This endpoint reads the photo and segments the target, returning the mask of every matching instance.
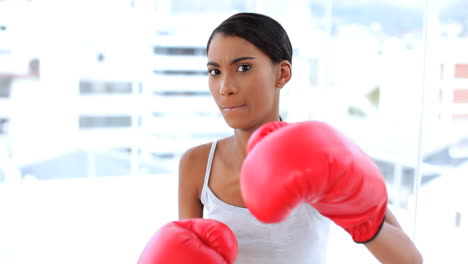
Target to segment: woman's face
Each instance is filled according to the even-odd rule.
[[[284,85],[278,84],[278,78],[281,77],[281,69],[280,64],[274,64],[269,57],[251,43],[242,38],[234,36],[226,36],[218,33],[213,38],[210,44],[208,55],[208,61],[209,85],[210,91],[224,118],[228,125],[233,128],[246,129],[253,128],[269,121],[277,120],[279,115],[279,94],[280,88]]]

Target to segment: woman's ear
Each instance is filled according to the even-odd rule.
[[[279,63],[278,63],[277,67],[276,82],[275,84],[276,88],[282,88],[285,84],[286,86],[287,82],[291,79],[292,69],[291,71],[292,66],[290,62],[286,60],[284,60]]]

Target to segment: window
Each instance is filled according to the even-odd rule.
[[[129,82],[120,82],[100,81],[84,80],[80,80],[79,88],[80,90],[80,94],[86,95],[97,94],[130,94],[132,91],[132,84]]]
[[[282,91],[280,113],[285,121],[321,120],[336,126],[362,147],[376,163],[386,180],[390,207],[409,236],[413,238],[427,263],[468,263],[465,247],[468,243],[468,192],[468,23],[467,0],[436,1],[342,0],[255,1],[237,0],[215,1],[175,0],[139,1],[73,1],[25,1],[3,0],[0,4],[0,18],[9,17],[8,33],[25,38],[12,42],[0,40],[0,54],[41,57],[41,86],[51,93],[36,93],[46,96],[53,94],[53,104],[27,97],[35,108],[57,117],[26,121],[28,129],[20,129],[15,139],[32,158],[19,162],[9,156],[11,136],[7,128],[11,120],[4,103],[9,103],[11,80],[0,71],[0,246],[0,263],[66,263],[73,255],[75,263],[133,263],[151,234],[161,225],[177,218],[177,171],[181,154],[191,147],[233,134],[212,100],[207,83],[205,39],[196,39],[218,24],[225,15],[240,11],[258,11],[277,18],[287,30],[294,45],[293,78]],[[364,247],[355,245],[347,237],[331,236],[328,263],[377,263]],[[126,239],[115,239],[115,230]],[[7,30],[0,23],[0,35]],[[28,142],[43,142],[33,147]],[[153,6],[165,10],[151,10]]]
[[[8,123],[8,119],[6,118],[0,118],[0,135],[5,134],[6,132],[7,127]]]
[[[100,128],[107,128],[126,127],[130,127],[132,123],[132,119],[131,116],[80,116],[79,121],[79,127],[83,129]]]

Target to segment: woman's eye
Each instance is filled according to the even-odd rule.
[[[215,69],[209,69],[208,72],[211,76],[215,76],[215,75],[219,74],[219,70]]]
[[[240,72],[245,72],[249,70],[250,70],[251,66],[247,64],[243,64],[243,65],[238,66],[237,71]]]

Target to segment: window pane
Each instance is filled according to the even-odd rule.
[[[416,239],[426,259],[433,263],[449,262],[454,263],[463,263],[468,262],[468,258],[462,245],[468,244],[468,224],[466,220],[468,213],[466,203],[468,197],[463,186],[467,186],[468,164],[468,101],[466,97],[468,89],[467,77],[468,55],[466,49],[468,42],[468,13],[465,12],[468,1],[436,1],[430,2],[428,16],[428,42],[425,89],[424,124],[422,134],[422,144],[421,149],[423,154],[421,167],[422,171],[433,171],[437,174],[430,178],[422,177],[421,188],[418,203],[418,212],[416,226]],[[448,241],[447,245],[441,250],[434,250],[440,248],[440,244],[434,241]],[[436,146],[431,142],[439,142]]]
[[[233,130],[226,125],[208,89],[206,63],[206,42],[212,29],[228,15],[241,11],[261,12],[276,18],[286,29],[293,44],[293,79],[281,91],[280,116],[287,121],[320,120],[334,125],[357,142],[375,161],[387,183],[390,207],[411,238],[416,219],[416,241],[422,252],[426,263],[468,263],[463,247],[468,244],[466,193],[468,166],[468,29],[467,0],[438,1],[426,0],[405,1],[319,0],[285,1],[281,0],[181,1],[170,0],[114,1],[26,1],[2,0],[0,4],[0,216],[0,263],[65,263],[74,255],[76,263],[134,263],[144,244],[157,227],[177,218],[177,182],[178,162],[183,152],[193,146],[231,135]],[[343,230],[335,227],[331,232],[327,263],[377,263],[364,246],[354,244]],[[441,249],[440,241],[446,241],[446,246]]]

